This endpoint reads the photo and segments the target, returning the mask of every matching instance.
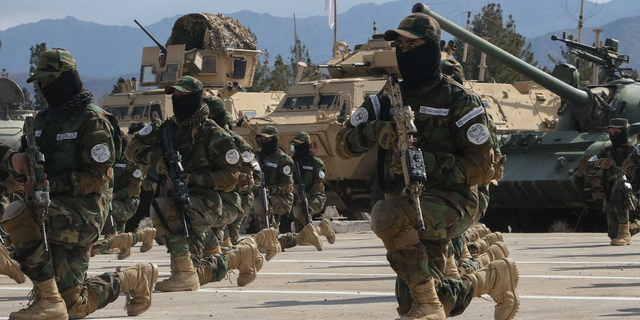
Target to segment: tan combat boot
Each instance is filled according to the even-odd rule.
[[[126,305],[127,314],[130,316],[136,316],[143,313],[149,309],[152,303],[152,294],[153,288],[157,281],[158,277],[158,267],[151,263],[141,263],[133,266],[133,267],[117,272],[121,282],[121,292],[124,292],[127,298]]]
[[[509,252],[506,246],[503,241],[498,241],[489,247],[485,253],[479,255],[477,259],[481,266],[484,267],[493,261],[509,257]]]
[[[300,245],[307,244],[311,244],[319,251],[323,251],[323,245],[321,239],[315,231],[315,229],[312,224],[309,224],[303,228],[300,233],[294,235],[296,242]]]
[[[503,235],[499,232],[495,232],[497,233],[492,233],[487,235],[481,239],[473,242],[468,243],[468,248],[472,256],[476,257],[481,254],[485,253],[489,246],[499,241],[503,241]]]
[[[472,283],[474,296],[479,297],[484,294],[489,294],[497,304],[495,307],[494,316],[495,320],[508,320],[513,319],[518,310],[519,304],[519,297],[516,290],[519,278],[514,259],[506,258],[490,262],[486,267],[474,272],[466,275]]]
[[[465,258],[469,259],[473,258],[467,246],[467,243],[464,243],[462,246],[461,258]]]
[[[232,243],[230,237],[225,237],[227,238],[223,238],[225,239],[223,240],[221,245],[224,247],[230,247],[234,245]]]
[[[265,260],[270,261],[278,253],[282,251],[282,249],[277,237],[278,231],[274,228],[265,228],[256,234],[250,237],[255,238],[259,250],[266,253]],[[242,244],[245,239],[238,242],[238,245]]]
[[[118,249],[119,251],[118,256],[118,260],[122,260],[128,258],[130,255],[130,249],[133,244],[133,235],[130,233],[121,233],[109,238],[109,250],[114,249]]]
[[[143,253],[149,251],[153,246],[153,241],[156,235],[156,229],[154,228],[145,228],[140,230],[136,230],[136,234],[137,240],[138,242],[142,242],[142,246],[140,248],[140,252]]]
[[[250,244],[248,245],[239,245],[234,249],[229,251],[225,254],[227,258],[229,270],[234,269],[238,269],[240,272],[237,281],[238,286],[244,286],[254,281],[259,270],[258,266],[262,267],[263,261],[262,255],[259,253],[255,244]]]
[[[189,291],[196,291],[200,289],[199,279],[189,255],[188,254],[175,257],[172,258],[171,273],[171,277],[155,284],[155,288],[154,289],[158,291],[168,292]]]
[[[204,250],[203,255],[206,256],[211,256],[217,254],[221,254],[222,252],[221,247],[220,245],[216,245],[218,246],[212,248],[206,249]]]
[[[416,319],[427,320],[443,320],[447,318],[443,306],[438,297],[433,279],[424,284],[418,285],[407,283],[411,294],[412,302],[412,306],[408,313],[395,320],[412,320]]]
[[[3,246],[5,245],[0,244],[0,273],[8,276],[15,281],[20,284],[25,282],[26,278],[20,269],[19,263],[15,261],[10,257],[10,252]]]
[[[614,246],[619,246],[628,245],[632,243],[632,239],[629,230],[629,223],[624,223],[626,224],[618,224],[618,235],[616,238],[612,239],[610,244]]]
[[[447,279],[459,279],[460,277],[460,273],[459,275],[457,264],[455,260],[455,255],[451,254],[447,259],[445,267],[445,273],[444,277]]]
[[[31,293],[29,294],[30,304],[27,308],[14,312],[9,315],[9,320],[68,320],[67,309],[63,299],[61,297],[56,284],[55,279],[51,279],[41,282],[34,282],[34,287]]]
[[[330,244],[334,244],[335,242],[335,232],[332,230],[330,221],[327,219],[323,219],[320,224],[316,229],[316,231],[318,235],[325,236],[327,240]]]

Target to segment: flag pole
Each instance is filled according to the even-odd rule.
[[[334,43],[338,42],[337,41],[337,8],[336,6],[337,0],[331,0],[333,1],[334,13]]]

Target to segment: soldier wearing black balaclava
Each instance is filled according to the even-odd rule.
[[[607,215],[608,235],[611,240],[610,244],[616,246],[627,245],[632,242],[632,236],[639,232],[637,223],[629,223],[629,211],[632,207],[632,193],[622,169],[624,161],[636,150],[628,143],[628,120],[621,118],[615,118],[610,120],[608,128],[611,145],[604,148],[596,155],[589,159],[587,166],[587,173],[592,174],[596,174],[598,170],[602,170],[602,183],[604,191],[603,212]]]

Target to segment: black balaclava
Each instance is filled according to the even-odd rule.
[[[310,143],[308,142],[298,144],[294,144],[294,156],[297,158],[301,158],[308,157],[310,154]]]
[[[621,132],[618,133],[614,135],[609,134],[610,139],[612,143],[612,146],[616,148],[621,147],[627,144],[628,144],[628,132],[627,128],[620,128]]]
[[[74,70],[75,71],[66,71],[61,73],[60,76],[48,85],[40,89],[48,104],[54,108],[62,105],[81,92],[83,88],[83,84],[79,76],[78,72]]]
[[[272,137],[270,141],[265,142],[261,142],[261,153],[267,155],[271,154],[276,151],[278,143],[278,138],[276,137]]]
[[[223,127],[228,124],[225,122],[226,116],[226,111],[224,110],[219,110],[212,113],[212,117],[211,119],[215,121],[220,127]]]
[[[180,120],[189,118],[195,114],[202,106],[203,95],[203,91],[197,91],[186,95],[180,96],[172,95],[173,112],[177,119],[181,119]]]
[[[409,50],[403,53],[401,49],[396,47],[396,55],[398,67],[404,83],[410,89],[414,89],[428,81],[436,77],[440,74],[440,63],[441,57],[440,44],[427,38],[425,43]]]

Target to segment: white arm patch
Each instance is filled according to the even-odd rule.
[[[244,163],[250,163],[252,159],[253,161],[254,155],[249,151],[244,151],[241,155]]]
[[[141,136],[145,136],[152,132],[153,128],[151,125],[147,125],[137,133]]]
[[[488,128],[482,124],[477,123],[470,126],[467,132],[467,137],[470,142],[476,145],[481,145],[485,143],[489,138],[490,134]]]
[[[141,177],[142,173],[140,169],[136,169],[133,173],[132,176],[138,179]]]
[[[110,151],[106,145],[102,144],[98,144],[91,148],[91,157],[98,163],[103,163],[109,160],[110,156]]]
[[[350,119],[350,123],[354,126],[356,127],[361,123],[368,121],[368,112],[364,107],[360,107],[353,113]]]
[[[289,175],[291,172],[291,167],[289,165],[285,165],[282,170],[284,171],[282,172],[286,175]]]
[[[225,155],[225,159],[227,163],[231,164],[235,164],[239,161],[240,157],[239,152],[235,149],[231,149],[230,151],[229,149]]]
[[[485,113],[485,108],[481,106],[474,109],[465,115],[459,120],[455,124],[459,127],[461,127],[469,121],[474,118],[480,115]]]
[[[325,174],[324,171],[319,171],[319,178],[323,179],[325,178]]]

